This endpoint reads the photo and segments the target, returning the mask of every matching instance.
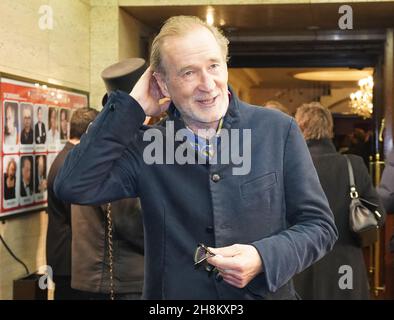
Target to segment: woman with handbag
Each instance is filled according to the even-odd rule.
[[[356,299],[369,299],[369,287],[367,271],[362,248],[358,239],[352,230],[349,222],[350,216],[350,206],[352,198],[350,194],[349,170],[347,160],[344,156],[337,152],[332,142],[333,134],[333,120],[330,112],[316,101],[309,104],[305,104],[298,108],[295,117],[298,124],[305,138],[321,183],[329,202],[332,211],[334,215],[339,234],[339,238],[332,251],[323,258],[299,274],[294,278],[296,290],[303,299],[339,299],[343,300]],[[355,155],[348,155],[353,173],[358,196],[372,205],[376,204],[375,208],[380,217],[379,224],[383,224],[385,213],[362,158]]]

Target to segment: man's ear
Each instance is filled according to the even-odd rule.
[[[164,79],[164,75],[163,74],[158,72],[154,72],[153,75],[155,78],[164,97],[170,97],[170,95],[168,91],[167,85]]]

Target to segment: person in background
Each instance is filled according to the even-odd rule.
[[[71,287],[81,291],[81,298],[91,300],[106,300],[110,299],[125,300],[137,300],[141,298],[143,286],[144,268],[144,245],[141,207],[137,198],[128,198],[100,206],[86,206],[72,205],[71,209],[72,235],[72,268]],[[112,253],[109,247],[110,241],[112,245]],[[109,231],[111,227],[112,239]]]
[[[71,243],[72,239],[71,220],[71,204],[57,198],[54,192],[53,187],[54,180],[60,167],[63,163],[70,150],[78,143],[80,138],[88,126],[95,118],[98,112],[94,109],[90,108],[82,108],[75,111],[72,121],[72,129],[69,140],[64,147],[56,157],[50,168],[47,181],[48,193],[48,223],[46,247],[47,264],[53,269],[53,280],[55,283],[55,292],[54,296],[55,300],[65,300],[80,299],[80,292],[71,288]],[[49,116],[51,125],[49,131],[56,129],[56,110],[50,107]],[[48,143],[51,136],[48,131]]]
[[[278,110],[286,114],[291,116],[291,114],[288,108],[284,106],[284,105],[277,101],[271,100],[269,100],[263,105],[264,107]]]
[[[385,208],[389,214],[394,214],[394,150],[392,150],[387,157],[385,161],[385,167],[383,171],[380,183],[377,189],[378,193],[382,200],[383,204]],[[390,240],[389,245],[390,252],[394,252],[394,232]]]
[[[94,299],[110,299],[112,287],[115,299],[139,299],[142,294],[144,262],[143,235],[142,218],[138,199],[125,199],[111,203],[110,213],[107,213],[107,205],[99,206],[80,206],[67,203],[58,199],[53,192],[53,182],[59,168],[70,151],[79,143],[80,139],[99,112],[89,107],[75,110],[71,118],[70,129],[70,139],[53,162],[48,177],[48,208],[47,257],[48,263],[53,269],[55,288],[55,299]],[[112,264],[110,257],[109,240],[112,244]],[[112,270],[113,281],[110,280],[110,265],[114,266]],[[109,231],[109,223],[111,227],[112,238],[110,239]]]
[[[367,167],[369,166],[369,156],[371,153],[371,143],[370,145],[371,139],[370,139],[372,132],[370,131],[365,131],[364,129],[360,128],[355,128],[351,134],[350,135],[350,144],[349,148],[346,152],[346,153],[358,155],[363,158],[364,162]]]
[[[302,299],[338,299],[342,300],[359,299],[369,299],[369,288],[367,271],[362,251],[350,230],[349,221],[350,187],[347,162],[344,156],[337,152],[332,141],[333,135],[333,119],[329,110],[317,102],[301,105],[296,111],[295,118],[305,138],[322,186],[334,215],[339,234],[339,238],[331,252],[301,273],[294,277],[295,287]],[[353,167],[356,187],[360,197],[380,205],[378,210],[384,217],[384,209],[375,190],[366,167],[361,157],[354,155],[348,155]],[[339,286],[340,279],[343,274],[340,270],[341,266],[350,266],[352,270],[352,280],[353,288],[344,289]]]

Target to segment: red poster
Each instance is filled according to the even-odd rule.
[[[0,193],[1,193],[0,218],[9,215],[44,208],[47,204],[47,176],[51,165],[58,152],[62,149],[69,137],[69,126],[71,115],[74,109],[88,106],[87,94],[74,92],[43,85],[4,78],[0,78],[1,128],[1,157],[0,166],[2,174]]]

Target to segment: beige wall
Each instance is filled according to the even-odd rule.
[[[44,1],[40,0],[0,0],[0,7],[1,16],[0,23],[0,72],[4,72],[47,82],[52,82],[70,87],[88,91],[89,87],[89,6],[86,0],[71,0],[67,1],[57,0]],[[42,4],[49,4],[53,9],[54,24],[52,30],[40,30],[38,23],[40,16],[38,10]]]
[[[102,96],[105,92],[105,87],[100,75],[102,71],[105,67],[118,61],[119,55],[119,29],[118,20],[119,10],[115,2],[117,1],[92,1],[90,27],[91,32],[90,35],[90,58],[91,56],[90,65],[90,101],[92,106],[100,109]]]
[[[89,17],[90,13],[89,0],[51,0],[47,1],[37,0],[0,0],[0,72],[2,72],[46,82],[54,83],[81,90],[90,91],[90,81],[89,64],[90,58],[90,21]],[[6,220],[4,224],[0,222],[0,233],[17,256],[26,263],[31,272],[37,270],[41,265],[45,265],[45,237],[47,225],[47,216],[45,212],[26,215]],[[12,281],[25,274],[24,268],[14,260],[0,242],[0,299],[12,299]],[[40,30],[38,23],[40,16],[38,10],[42,4],[49,4],[53,9],[54,24],[52,30]]]
[[[100,76],[101,72],[108,66],[121,60],[132,57],[143,57],[144,51],[142,47],[141,35],[148,39],[150,30],[123,10],[118,7],[116,0],[91,0],[91,36],[90,40],[91,46],[90,77],[90,97],[91,105],[99,109],[101,108],[101,101],[105,90],[105,86]]]

